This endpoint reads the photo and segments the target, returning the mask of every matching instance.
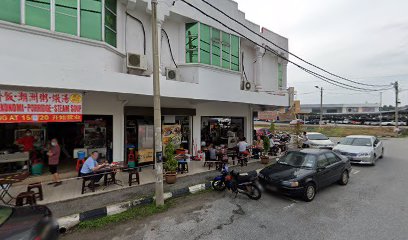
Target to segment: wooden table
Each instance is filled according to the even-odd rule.
[[[5,174],[0,175],[0,201],[7,205],[14,199],[16,198],[9,193],[10,187],[11,189],[12,184],[23,181],[24,180],[29,176],[29,172],[28,171],[24,171],[24,172],[15,173]],[[9,199],[7,202],[5,199],[7,196]]]

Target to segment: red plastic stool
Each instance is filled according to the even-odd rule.
[[[84,164],[85,160],[86,159],[77,159],[76,167],[76,171],[78,172],[83,164]]]

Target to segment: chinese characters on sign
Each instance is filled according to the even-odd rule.
[[[34,122],[82,122],[82,94],[74,93],[59,93],[37,92],[16,91],[0,90],[0,123],[11,123]]]

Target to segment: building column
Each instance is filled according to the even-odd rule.
[[[263,57],[265,53],[265,49],[261,47],[257,46],[255,47],[256,53],[256,60],[254,64],[254,73],[255,85],[255,89],[258,90],[262,89],[263,82],[262,81],[263,63]]]
[[[194,117],[193,115],[193,122],[192,129],[193,133],[192,135],[193,143],[193,155],[197,155],[198,150],[199,152],[201,149],[201,115],[197,113]],[[196,149],[194,149],[195,148],[194,146],[196,146]],[[196,150],[197,152],[195,152]]]

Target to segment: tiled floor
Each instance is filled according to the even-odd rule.
[[[76,177],[77,173],[73,171],[61,174],[61,178],[63,179],[63,184],[57,187],[46,184],[51,181],[51,176],[47,174],[37,177],[31,177],[20,183],[12,186],[10,193],[14,196],[21,192],[26,191],[27,184],[35,182],[43,182],[44,200],[39,202],[41,204],[60,201],[77,198],[85,195],[96,194],[103,192],[117,190],[123,188],[128,188],[128,172],[119,172],[116,176],[117,179],[122,181],[123,186],[111,185],[105,188],[104,186],[98,187],[94,193],[90,192],[83,195],[81,193],[82,179],[77,179]],[[189,173],[179,174],[178,178],[203,172],[210,171],[207,166],[203,167],[203,161],[191,161],[189,164]],[[140,185],[155,182],[155,171],[150,167],[148,168],[144,168],[140,173]],[[214,170],[213,166],[210,170]],[[104,183],[102,179],[100,183]]]

